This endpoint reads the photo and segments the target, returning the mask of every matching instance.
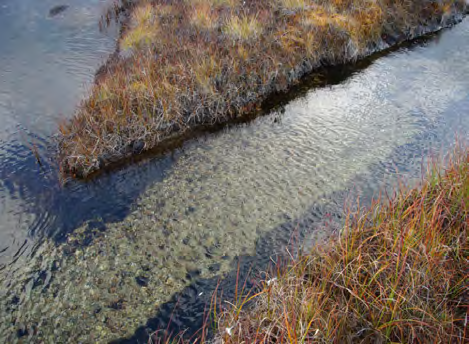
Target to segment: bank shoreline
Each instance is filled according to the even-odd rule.
[[[199,0],[190,5],[180,1],[165,5],[161,0],[126,3],[128,16],[114,57],[98,76],[89,98],[80,105],[73,119],[61,125],[58,141],[58,155],[60,168],[65,175],[83,178],[91,176],[98,171],[111,168],[143,153],[167,149],[191,137],[191,133],[251,116],[259,112],[262,104],[289,90],[318,69],[351,63],[405,42],[454,25],[463,19],[468,7],[465,1],[441,1],[437,3],[422,1],[413,5],[416,13],[400,13],[394,24],[382,10],[387,9],[397,17],[398,9],[381,1],[365,13],[353,9],[361,0],[350,0],[345,8],[332,10],[314,2],[314,6],[305,7],[306,1],[294,1],[280,0],[261,5],[256,1],[241,10],[236,0]],[[256,47],[269,54],[270,62],[254,55]],[[259,36],[259,31],[272,40],[280,37],[286,41],[268,43]],[[279,31],[271,34],[273,19],[282,21]],[[188,44],[186,48],[179,48],[169,41],[177,39]],[[287,3],[301,2],[304,7],[286,8]],[[301,37],[314,31],[314,35],[307,42]],[[285,39],[285,36],[292,28],[299,29]],[[204,22],[207,16],[215,22]],[[322,49],[308,52],[314,46]],[[200,51],[194,51],[194,44]]]
[[[157,332],[151,342],[184,344],[192,342],[237,344],[242,343],[363,343],[439,342],[468,343],[467,323],[469,311],[469,148],[457,145],[446,159],[429,164],[426,175],[422,177],[421,185],[414,187],[401,186],[393,196],[382,195],[368,207],[349,212],[344,225],[339,233],[316,243],[314,247],[296,255],[291,254],[271,265],[269,271],[254,279],[254,287],[248,289],[244,280],[237,281],[238,290],[234,299],[226,301],[216,293],[212,296],[211,311],[199,333],[189,340],[182,334],[173,338],[159,337]]]

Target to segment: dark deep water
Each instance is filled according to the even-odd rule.
[[[166,323],[177,302],[180,309],[173,319],[173,326],[197,326],[207,297],[219,278],[213,267],[224,263],[206,252],[210,240],[217,240],[217,249],[230,251],[223,270],[225,290],[230,290],[240,256],[243,273],[251,266],[265,267],[272,253],[289,243],[292,234],[299,230],[301,238],[309,240],[308,229],[318,224],[329,213],[338,223],[346,195],[357,192],[368,198],[381,189],[394,186],[397,178],[413,181],[420,176],[423,155],[448,153],[457,136],[463,141],[467,139],[469,128],[469,20],[451,29],[346,68],[337,68],[324,75],[316,75],[282,100],[267,114],[246,123],[228,126],[218,132],[204,135],[165,155],[152,157],[110,173],[104,174],[89,182],[73,182],[60,186],[53,160],[53,135],[59,119],[71,116],[76,105],[85,95],[97,68],[113,50],[115,45],[113,31],[100,33],[97,25],[104,3],[98,0],[68,1],[69,8],[51,18],[48,12],[58,1],[0,0],[0,273],[4,270],[11,276],[10,266],[21,257],[23,266],[35,258],[35,251],[49,237],[58,242],[85,222],[105,232],[108,224],[112,224],[109,237],[120,230],[120,223],[132,223],[143,230],[156,232],[151,238],[164,257],[171,275],[185,275],[180,285],[169,290],[170,298],[164,298],[151,314],[148,327],[154,329]],[[199,248],[203,249],[208,268],[206,276],[191,265]],[[169,242],[158,234],[169,222],[180,236]],[[145,338],[148,328],[134,325],[130,342]],[[36,146],[43,162],[41,167],[36,161],[32,148]],[[180,270],[177,274],[171,270],[175,265]],[[85,243],[94,247],[91,239]]]

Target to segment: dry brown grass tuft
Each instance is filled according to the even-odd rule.
[[[150,149],[171,137],[203,124],[221,122],[250,113],[264,100],[275,92],[284,91],[320,65],[342,63],[355,60],[387,46],[383,39],[395,43],[422,33],[421,27],[431,31],[452,22],[452,15],[464,11],[465,0],[421,0],[415,1],[365,0],[160,0],[125,1],[131,15],[119,43],[121,59],[108,65],[108,73],[100,76],[88,99],[81,104],[74,118],[60,126],[59,151],[60,162],[64,172],[84,176],[104,166],[136,153],[134,146]]]

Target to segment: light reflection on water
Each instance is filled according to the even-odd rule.
[[[103,0],[67,1],[69,8],[57,16],[49,18],[49,10],[60,3],[56,0],[35,1],[27,0],[5,0],[0,3],[0,206],[0,264],[10,259],[24,243],[30,233],[41,231],[56,223],[54,212],[50,205],[54,203],[53,192],[57,193],[59,186],[53,167],[49,162],[51,136],[57,128],[59,119],[71,115],[92,81],[96,69],[115,48],[112,28],[107,34],[99,32],[97,24],[106,4]],[[39,168],[32,152],[35,146],[44,159],[43,169]]]
[[[64,188],[57,187],[54,173],[38,169],[31,154],[19,138],[17,127],[23,127],[35,137],[45,151],[59,111],[71,112],[82,92],[74,83],[73,98],[59,82],[66,82],[68,74],[51,74],[51,90],[25,81],[23,85],[31,95],[32,102],[23,106],[23,101],[9,102],[13,92],[3,92],[4,83],[0,84],[3,96],[0,116],[5,117],[5,131],[0,134],[3,165],[0,169],[2,207],[0,233],[5,239],[7,250],[0,255],[11,257],[28,235],[40,241],[43,236],[60,237],[80,226],[83,221],[103,219],[93,226],[104,231],[94,239],[84,238],[85,247],[60,245],[58,252],[49,240],[38,248],[42,258],[21,256],[20,261],[5,268],[4,275],[9,277],[0,294],[3,309],[9,309],[6,319],[16,323],[16,327],[0,326],[0,333],[13,340],[19,328],[29,328],[29,334],[41,320],[44,339],[55,331],[53,337],[89,341],[91,337],[104,340],[130,335],[149,318],[157,314],[165,317],[163,304],[185,287],[183,294],[189,301],[183,304],[184,312],[177,318],[187,325],[201,315],[194,296],[214,286],[207,281],[232,272],[236,256],[256,257],[250,261],[263,267],[271,254],[287,243],[299,223],[305,238],[326,213],[340,214],[344,197],[351,189],[369,196],[382,188],[394,185],[397,177],[414,178],[419,176],[422,157],[430,152],[447,151],[454,142],[456,131],[463,138],[467,137],[469,126],[469,69],[465,57],[469,52],[469,24],[467,20],[455,28],[416,46],[403,48],[373,61],[365,69],[358,69],[340,82],[333,82],[325,87],[299,92],[299,97],[251,122],[226,128],[221,132],[205,136],[184,145],[182,149],[103,176],[90,183],[74,183]],[[68,60],[83,66],[85,44]],[[51,321],[56,311],[64,317],[57,330]],[[49,314],[38,312],[39,305],[55,308]],[[22,281],[28,281],[27,296],[20,293]],[[32,79],[43,77],[44,73],[29,71]],[[90,33],[76,41],[83,45]],[[4,67],[16,71],[24,71],[24,62],[21,68]],[[94,50],[87,61],[97,60]],[[50,46],[57,45],[55,53],[63,46],[55,41]],[[136,282],[145,280],[145,290]],[[85,74],[84,80],[90,80],[92,74]],[[61,97],[62,88],[68,96]]]

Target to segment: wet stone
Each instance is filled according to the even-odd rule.
[[[59,5],[52,7],[49,11],[49,16],[52,17],[56,16],[67,10],[70,7],[67,5]]]
[[[12,297],[10,304],[12,305],[16,305],[18,304],[20,300],[18,296],[16,296],[16,295]]]
[[[108,305],[108,309],[109,308],[116,310],[120,310],[124,309],[124,301],[122,300],[118,300],[114,302],[113,302]]]
[[[187,213],[189,214],[195,212],[196,209],[192,206],[191,206],[187,208]]]
[[[38,276],[35,280],[33,284],[32,289],[34,289],[41,286],[45,287],[47,286],[48,278],[48,273],[45,271],[41,271]]]
[[[149,280],[149,278],[142,276],[139,276],[135,277],[135,280],[138,285],[142,287],[144,287],[148,286]]]
[[[192,280],[200,276],[201,275],[201,271],[199,270],[191,270],[193,271],[189,271],[186,275],[186,279],[188,280]]]
[[[209,266],[208,270],[211,272],[218,272],[220,270],[221,266],[219,263],[215,263],[217,264],[214,264],[210,266]]]
[[[21,338],[28,335],[28,333],[27,329],[18,329],[16,333],[17,337],[20,338]]]

